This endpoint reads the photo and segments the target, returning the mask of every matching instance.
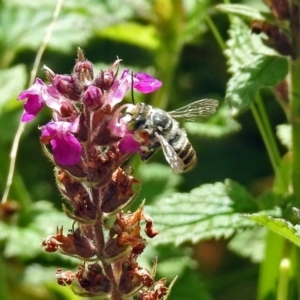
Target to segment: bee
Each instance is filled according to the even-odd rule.
[[[185,130],[179,126],[178,120],[193,121],[206,119],[215,113],[219,101],[211,99],[203,99],[191,103],[183,107],[173,111],[167,112],[161,109],[153,107],[144,103],[138,103],[127,113],[131,115],[128,125],[128,129],[132,131],[135,139],[140,142],[140,156],[142,160],[147,161],[158,149],[162,148],[165,158],[176,174],[191,170],[195,166],[197,159],[195,151],[188,138]]]

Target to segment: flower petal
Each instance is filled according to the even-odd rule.
[[[34,119],[36,116],[44,106],[43,92],[46,86],[42,80],[38,78],[37,78],[35,82],[29,89],[25,90],[19,94],[18,99],[19,100],[26,100],[24,107],[25,111],[22,116],[22,122],[28,122]]]
[[[59,137],[52,139],[51,143],[53,151],[53,155],[55,159],[56,162],[62,165],[73,165],[77,164],[80,160],[81,152],[82,154],[82,149],[80,144],[76,138],[71,134],[69,133],[65,133],[65,134]]]
[[[125,77],[119,80],[115,80],[115,81],[111,88],[112,92],[113,93],[108,94],[107,98],[105,102],[105,103],[110,105],[112,107],[121,102],[125,96],[126,92],[130,89],[131,85],[131,83],[128,77]]]
[[[80,160],[82,149],[81,145],[71,132],[75,132],[78,125],[76,121],[72,123],[66,122],[61,121],[57,122],[52,121],[42,127],[41,143],[48,144],[49,140],[53,150],[53,155],[56,162],[62,165],[72,165],[77,164]]]
[[[42,98],[38,95],[31,95],[27,100],[24,105],[25,112],[23,113],[22,118],[21,117],[22,122],[28,122],[34,119],[36,116],[44,106],[44,102]]]
[[[134,82],[133,83],[133,87],[142,93],[144,93],[144,94],[152,92],[156,90],[162,86],[162,82],[149,75],[145,73],[137,73],[133,75]]]
[[[133,138],[132,134],[127,134],[120,142],[118,146],[120,151],[122,154],[129,153],[134,153],[139,151],[140,149],[140,144]]]
[[[127,134],[131,133],[131,132],[128,128],[128,123],[131,119],[131,114],[127,113],[129,111],[135,108],[135,105],[129,104],[125,104],[121,106],[114,112],[114,113],[112,118],[108,124],[107,128],[109,129],[112,134],[118,137],[123,137]],[[122,112],[126,107],[126,112],[122,114]]]

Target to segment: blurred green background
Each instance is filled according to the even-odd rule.
[[[144,96],[135,95],[136,101],[143,101],[167,110],[175,109],[201,98],[212,98],[220,100],[219,112],[205,124],[184,124],[198,156],[197,168],[181,176],[173,174],[161,152],[145,165],[136,154],[128,164],[134,165],[135,173],[143,183],[141,193],[135,203],[139,204],[144,197],[148,206],[162,194],[189,190],[204,183],[211,183],[229,178],[238,181],[257,194],[271,185],[273,177],[272,169],[263,143],[251,114],[247,112],[235,119],[231,118],[223,99],[228,78],[225,58],[212,32],[211,22],[226,41],[229,23],[226,15],[217,11],[215,7],[221,1],[197,0],[132,0],[86,0],[82,1],[64,0],[52,37],[41,60],[37,76],[45,80],[45,74],[41,69],[44,64],[59,74],[69,74],[72,70],[78,46],[82,47],[87,58],[94,63],[96,70],[105,69],[113,63],[117,56],[122,59],[121,68],[128,68],[141,72],[147,72],[163,81],[164,87],[153,95]],[[60,267],[74,269],[77,261],[54,254],[46,254],[41,247],[41,241],[56,230],[56,226],[71,227],[71,221],[61,213],[61,198],[54,183],[53,166],[41,152],[38,126],[46,123],[51,115],[46,111],[33,122],[27,125],[20,143],[14,179],[8,200],[18,202],[18,208],[10,214],[3,213],[0,225],[0,294],[3,300],[52,299],[62,300],[79,299],[66,287],[57,286],[54,270]],[[16,101],[18,94],[27,87],[34,60],[51,20],[56,1],[2,0],[0,4],[0,146],[0,191],[4,191],[9,165],[9,155],[22,111],[22,103]],[[244,299],[255,299],[259,265],[228,251],[227,246],[229,240],[211,240],[194,245],[153,247],[151,241],[141,263],[150,266],[154,258],[158,257],[158,278],[165,276],[170,280],[178,274],[179,278],[169,299]],[[267,90],[264,94],[265,103],[273,126],[282,123],[284,116],[271,94]],[[264,8],[260,1],[238,1],[252,6]]]

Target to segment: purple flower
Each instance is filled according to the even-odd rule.
[[[140,92],[145,94],[148,93],[152,92],[156,90],[162,86],[162,82],[145,73],[137,73],[133,75],[133,87],[139,91]]]
[[[50,108],[53,112],[53,116],[57,119],[63,118],[62,113],[63,112],[65,116],[67,111],[70,117],[74,109],[73,103],[64,96],[52,85],[46,85],[41,79],[37,78],[35,82],[29,89],[24,91],[19,94],[18,100],[22,100],[26,99],[24,107],[25,111],[22,117],[22,122],[28,122],[34,119],[39,112],[45,105]]]
[[[27,99],[24,105],[25,112],[23,113],[22,118],[21,117],[22,122],[28,122],[35,118],[36,116],[44,106],[44,100],[42,96],[45,90],[46,86],[42,80],[38,78],[37,78],[34,84],[27,90],[25,90],[19,94],[18,99],[18,100],[22,100]]]
[[[119,149],[122,154],[129,153],[134,153],[139,151],[140,149],[140,142],[137,141],[134,136],[134,132],[130,131],[128,128],[128,123],[130,120],[131,116],[130,114],[126,114],[126,111],[122,116],[121,111],[126,108],[127,113],[135,109],[135,105],[131,104],[125,104],[118,108],[118,109],[114,114],[107,127],[113,135],[117,136],[122,138],[118,145]]]
[[[42,143],[46,144],[50,142],[53,151],[53,155],[56,162],[61,165],[72,165],[77,164],[80,160],[82,148],[79,142],[72,133],[78,131],[78,122],[71,123],[67,122],[60,121],[56,122],[52,121],[42,127],[42,132],[41,139]]]
[[[122,154],[129,153],[134,153],[139,151],[140,149],[140,143],[139,143],[134,139],[132,134],[128,134],[124,136],[124,137],[120,142],[118,146],[120,151]]]
[[[107,127],[113,135],[119,137],[123,137],[127,134],[130,134],[131,132],[128,128],[128,122],[130,121],[131,115],[126,113],[122,113],[122,112],[125,108],[127,112],[131,110],[135,108],[136,107],[132,104],[125,104],[121,106],[115,111],[115,112]]]
[[[111,92],[108,94],[106,99],[105,104],[109,104],[112,107],[119,103],[124,99],[126,92],[130,89],[131,85],[131,83],[130,78],[126,77],[121,77],[121,79],[119,80],[115,80],[115,81],[111,88]]]
[[[132,76],[127,68],[121,76],[120,80],[116,80],[111,88],[112,92],[107,96],[106,103],[112,107],[117,104],[121,102],[125,96],[128,90],[132,87],[142,93],[146,94],[154,91],[161,87],[162,82],[145,73],[137,73]],[[133,86],[132,83],[132,78],[133,80]]]

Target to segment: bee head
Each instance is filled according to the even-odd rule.
[[[128,123],[128,129],[131,131],[135,131],[138,129],[143,129],[146,123],[149,113],[151,106],[148,105],[144,103],[138,103],[125,113],[127,113],[131,115],[131,118],[129,122]]]

